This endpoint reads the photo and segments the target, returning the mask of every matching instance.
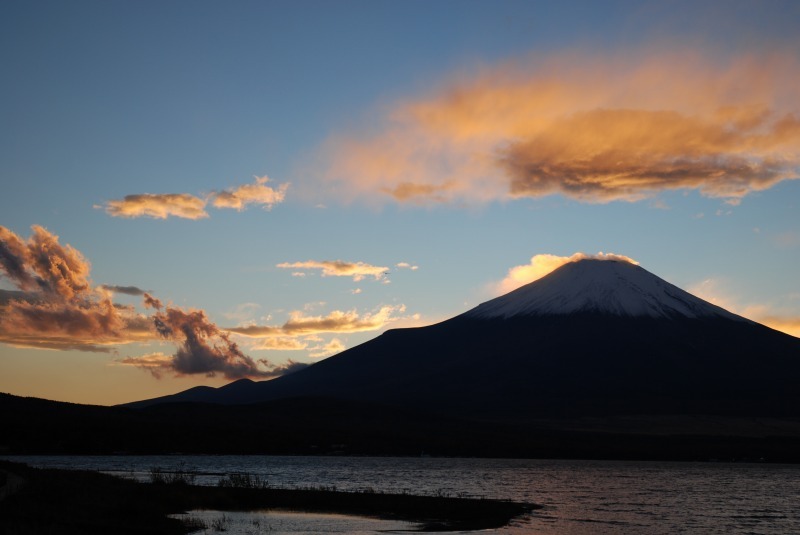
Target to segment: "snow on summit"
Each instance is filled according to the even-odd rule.
[[[508,318],[516,316],[565,315],[577,313],[596,313],[635,317],[671,318],[677,317],[692,318],[716,317],[743,321],[747,320],[690,294],[654,275],[637,265],[627,262],[615,260],[585,259],[563,265],[546,276],[509,293],[480,305],[466,313],[467,317],[490,318]]]

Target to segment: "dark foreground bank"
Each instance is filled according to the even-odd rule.
[[[536,506],[506,501],[466,498],[419,496],[396,494],[339,492],[327,489],[278,489],[265,487],[248,477],[230,477],[224,486],[210,487],[192,485],[187,478],[156,477],[147,484],[95,472],[33,468],[23,464],[0,461],[0,482],[4,491],[0,494],[0,533],[9,535],[33,533],[42,534],[131,534],[148,533],[181,534],[189,533],[198,527],[167,516],[197,509],[240,511],[275,509],[322,513],[350,514],[408,521],[419,525],[419,531],[470,530],[498,528],[533,510]]]

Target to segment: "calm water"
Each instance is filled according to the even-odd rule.
[[[184,469],[200,472],[198,483],[215,484],[220,476],[237,471],[260,475],[272,485],[285,487],[334,486],[340,490],[361,490],[371,488],[379,491],[480,496],[537,503],[545,507],[500,532],[509,534],[726,533],[753,534],[800,533],[800,465],[688,463],[485,459],[232,456],[69,456],[38,456],[9,458],[37,466],[91,469],[146,479],[153,466],[168,470]],[[258,526],[269,526],[270,533],[310,533],[323,531],[370,533],[403,528],[387,524],[348,524],[348,517],[331,517],[328,530],[324,515],[269,515],[247,520],[247,533],[260,533]],[[313,524],[304,524],[303,516]]]

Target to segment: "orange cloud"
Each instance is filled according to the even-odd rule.
[[[265,209],[270,209],[274,204],[278,204],[284,201],[289,184],[285,183],[274,189],[265,185],[270,180],[265,176],[256,178],[255,184],[247,184],[234,188],[215,193],[211,197],[213,206],[217,208],[231,208],[240,211],[245,209],[248,204],[255,204],[260,205]]]
[[[378,311],[361,315],[356,311],[343,311],[335,310],[325,316],[307,316],[301,311],[291,312],[288,320],[281,326],[261,326],[255,325],[227,328],[227,331],[254,338],[284,337],[313,335],[321,333],[346,333],[363,332],[377,330],[398,319],[394,314],[404,312],[406,308],[402,305],[393,306],[387,305],[381,307]]]
[[[154,377],[161,378],[164,372],[171,370],[172,366],[173,356],[158,352],[135,357],[127,357],[117,360],[120,364],[137,367],[149,371]]]
[[[358,282],[371,275],[375,280],[380,280],[384,278],[389,269],[388,267],[371,265],[363,262],[348,262],[340,260],[326,261],[321,261],[309,260],[303,262],[283,263],[277,264],[276,267],[286,269],[317,269],[321,270],[323,276],[337,276],[352,277],[355,282]],[[291,274],[299,277],[301,272]]]
[[[58,237],[40,226],[34,226],[32,236],[26,241],[5,227],[0,227],[0,273],[21,291],[4,292],[0,304],[0,342],[17,346],[53,349],[78,349],[88,351],[110,351],[110,346],[140,340],[152,339],[155,333],[151,326],[131,309],[119,306],[111,301],[109,290],[92,288],[90,280],[90,264],[77,250],[68,245],[60,245]]]
[[[293,363],[280,367],[263,360],[256,361],[243,353],[229,335],[208,319],[204,311],[164,306],[160,300],[134,286],[102,286],[94,289],[89,278],[90,265],[80,252],[68,245],[61,246],[57,236],[38,226],[33,226],[33,236],[26,241],[5,227],[0,227],[0,273],[17,287],[16,291],[0,290],[0,342],[16,346],[50,349],[110,352],[115,345],[164,339],[178,345],[172,356],[159,353],[123,359],[120,363],[144,368],[158,378],[167,372],[176,375],[204,374],[212,377],[219,373],[230,379],[245,377],[268,378],[299,369],[303,364]],[[136,295],[142,294],[145,307],[156,310],[151,317],[136,313],[133,307],[121,306],[110,300],[114,292]]]
[[[313,358],[320,358],[329,356],[340,352],[346,349],[345,344],[337,338],[334,338],[327,343],[323,345],[312,348],[309,356]]]
[[[193,195],[183,193],[173,194],[146,194],[137,194],[127,195],[121,200],[112,200],[107,202],[105,209],[108,214],[115,217],[133,218],[142,217],[149,217],[157,219],[165,219],[171,216],[194,220],[210,217],[205,210],[206,201]]]
[[[242,212],[249,204],[257,204],[268,210],[274,205],[284,201],[288,183],[281,184],[277,189],[266,186],[269,177],[256,177],[255,184],[248,184],[212,193],[204,198],[185,193],[161,194],[152,194],[148,193],[127,195],[122,199],[108,201],[105,206],[105,210],[110,216],[127,218],[148,217],[159,219],[165,219],[171,216],[194,220],[210,217],[205,208],[210,199],[213,206],[220,209],[231,208]]]
[[[512,267],[504,279],[492,285],[492,293],[496,295],[502,295],[545,276],[566,263],[589,259],[612,260],[623,261],[638,265],[636,261],[626,256],[600,252],[595,255],[578,252],[568,257],[559,256],[548,254],[541,254],[533,256],[528,264]]]
[[[556,54],[487,68],[471,77],[453,79],[428,95],[395,103],[377,123],[368,125],[363,134],[337,135],[328,140],[326,148],[329,159],[326,181],[350,198],[392,199],[401,203],[481,202],[558,194],[584,202],[639,201],[665,190],[695,190],[704,196],[724,199],[733,205],[752,192],[767,189],[782,181],[797,178],[800,162],[800,70],[798,59],[791,55],[721,58],[693,50],[666,52],[649,49],[633,55]]]
[[[68,245],[62,246],[58,241],[58,237],[40,226],[33,225],[33,234],[27,242],[8,229],[0,226],[0,268],[17,287],[25,291],[39,291],[49,296],[59,296],[65,299],[88,293],[90,289],[88,278],[91,264],[77,250]]]
[[[280,336],[282,337],[278,337],[264,338],[251,349],[258,350],[294,351],[304,350],[308,348],[308,342],[296,338]]]

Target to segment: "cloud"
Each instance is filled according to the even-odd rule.
[[[32,237],[26,241],[5,227],[0,227],[0,275],[4,276],[16,287],[17,291],[3,291],[0,301],[0,342],[22,347],[109,352],[114,345],[153,338],[154,332],[133,309],[118,306],[112,302],[107,291],[93,288],[89,278],[91,266],[80,252],[68,245],[60,245],[58,237],[40,226],[32,226]]]
[[[108,291],[112,293],[116,293],[133,296],[143,296],[146,291],[134,286],[129,286],[107,285],[103,284],[98,287],[102,290]]]
[[[417,265],[412,265],[407,262],[401,262],[396,264],[396,267],[402,269],[411,269],[409,270],[415,271],[419,269]]]
[[[281,326],[252,325],[248,326],[227,328],[227,331],[254,338],[287,337],[305,336],[323,333],[348,333],[372,331],[377,330],[398,319],[395,314],[405,312],[405,305],[387,305],[381,307],[375,313],[359,314],[356,310],[346,311],[335,310],[325,316],[306,316],[302,311],[295,311],[291,312],[288,320]]]
[[[244,377],[271,378],[287,371],[264,360],[257,362],[243,353],[229,335],[208,319],[204,311],[166,306],[157,298],[134,287],[109,286],[93,288],[89,279],[90,265],[80,252],[68,245],[60,245],[57,236],[38,226],[34,226],[32,236],[26,241],[5,227],[0,227],[0,274],[9,280],[18,290],[0,290],[0,342],[17,346],[50,349],[111,352],[115,345],[156,340],[170,341],[178,346],[173,356],[155,352],[141,357],[129,357],[120,362],[145,369],[158,378],[166,373],[177,375],[203,374],[210,376],[221,374],[230,380]],[[145,307],[155,312],[150,316],[136,313],[134,308],[115,304],[110,298],[115,291],[136,295],[141,292]],[[254,310],[251,303],[246,310]]]
[[[295,338],[286,336],[278,336],[280,337],[265,338],[252,348],[256,350],[294,351],[304,350],[308,348],[308,342]]]
[[[211,197],[211,201],[214,207],[219,208],[231,208],[240,211],[244,210],[249,204],[257,204],[268,210],[275,204],[283,202],[285,198],[285,194],[289,184],[287,183],[281,184],[276,190],[270,187],[265,185],[269,180],[265,175],[264,177],[256,177],[255,184],[248,184],[214,193]]]
[[[322,271],[322,276],[335,276],[352,277],[355,282],[359,282],[365,278],[371,276],[376,280],[384,279],[389,268],[384,266],[377,266],[361,262],[348,262],[340,260],[327,261],[321,261],[310,260],[302,262],[296,262],[290,263],[286,262],[278,264],[276,267],[284,269],[305,269],[307,270],[318,269]],[[300,272],[291,274],[296,277]]]
[[[346,349],[346,347],[342,341],[337,338],[334,338],[326,344],[312,348],[308,355],[313,358],[320,358],[329,356],[340,352]]]
[[[284,201],[289,184],[285,183],[274,188],[264,185],[269,181],[268,177],[256,177],[255,184],[248,184],[212,193],[203,198],[186,193],[153,194],[147,193],[126,195],[123,199],[108,201],[105,205],[105,210],[110,216],[128,218],[149,217],[157,219],[166,219],[170,216],[194,220],[208,218],[209,215],[205,209],[209,201],[216,208],[230,208],[242,211],[252,204],[260,205],[268,211],[274,205]]]
[[[162,338],[177,344],[178,348],[175,354],[171,356],[169,361],[159,359],[158,374],[168,371],[178,376],[198,374],[213,376],[220,374],[229,379],[237,379],[245,377],[261,378],[270,377],[269,372],[260,367],[257,362],[242,352],[236,343],[229,339],[229,335],[209,320],[203,310],[193,309],[186,310],[169,306],[156,306],[161,304],[146,294],[147,302],[157,310],[152,319],[156,330]],[[156,375],[149,360],[142,366]]]
[[[105,206],[106,213],[114,217],[132,218],[147,217],[158,219],[165,219],[171,216],[194,220],[210,217],[205,210],[206,201],[193,195],[183,193],[169,194],[153,194],[145,193],[126,195],[123,199],[108,201]]]
[[[126,357],[117,361],[121,364],[132,366],[149,371],[155,377],[160,379],[165,372],[172,369],[173,356],[158,352],[135,357]]]
[[[0,270],[20,289],[26,291],[39,291],[51,296],[58,296],[68,299],[90,292],[90,285],[88,280],[90,265],[80,252],[68,245],[64,246],[58,243],[58,236],[52,234],[42,227],[34,224],[32,237],[26,242],[7,228],[0,226]]]
[[[175,357],[171,355],[167,355],[163,353],[153,353],[134,357],[126,357],[117,361],[119,364],[136,367],[142,369],[151,373],[155,378],[160,379],[166,374],[176,374],[175,365]],[[308,364],[290,360],[282,365],[274,365],[270,364],[266,361],[260,361],[269,369],[261,370],[259,378],[266,379],[270,379],[289,374],[294,373],[308,366]]]
[[[557,194],[582,202],[640,201],[666,190],[696,190],[703,196],[723,199],[734,205],[750,193],[771,188],[781,181],[798,178],[800,155],[800,66],[793,54],[719,58],[699,50],[674,48],[668,52],[651,48],[628,54],[566,53],[542,55],[485,68],[471,75],[451,79],[429,94],[398,101],[359,132],[339,133],[329,139],[325,147],[326,167],[324,178],[333,189],[349,199],[392,200],[401,204],[476,203],[517,198],[536,198]]]
[[[502,295],[545,276],[566,263],[589,259],[612,260],[623,261],[638,265],[636,261],[626,256],[600,252],[594,255],[578,252],[568,257],[545,254],[534,255],[528,264],[512,267],[504,279],[492,285],[491,290],[493,295]]]
[[[273,377],[275,377],[292,374],[302,370],[311,365],[307,363],[297,362],[290,359],[287,363],[279,366],[274,366],[270,371]]]
[[[0,305],[6,305],[12,301],[17,301],[32,302],[37,300],[37,294],[32,292],[27,292],[15,290],[6,290],[0,289]]]

